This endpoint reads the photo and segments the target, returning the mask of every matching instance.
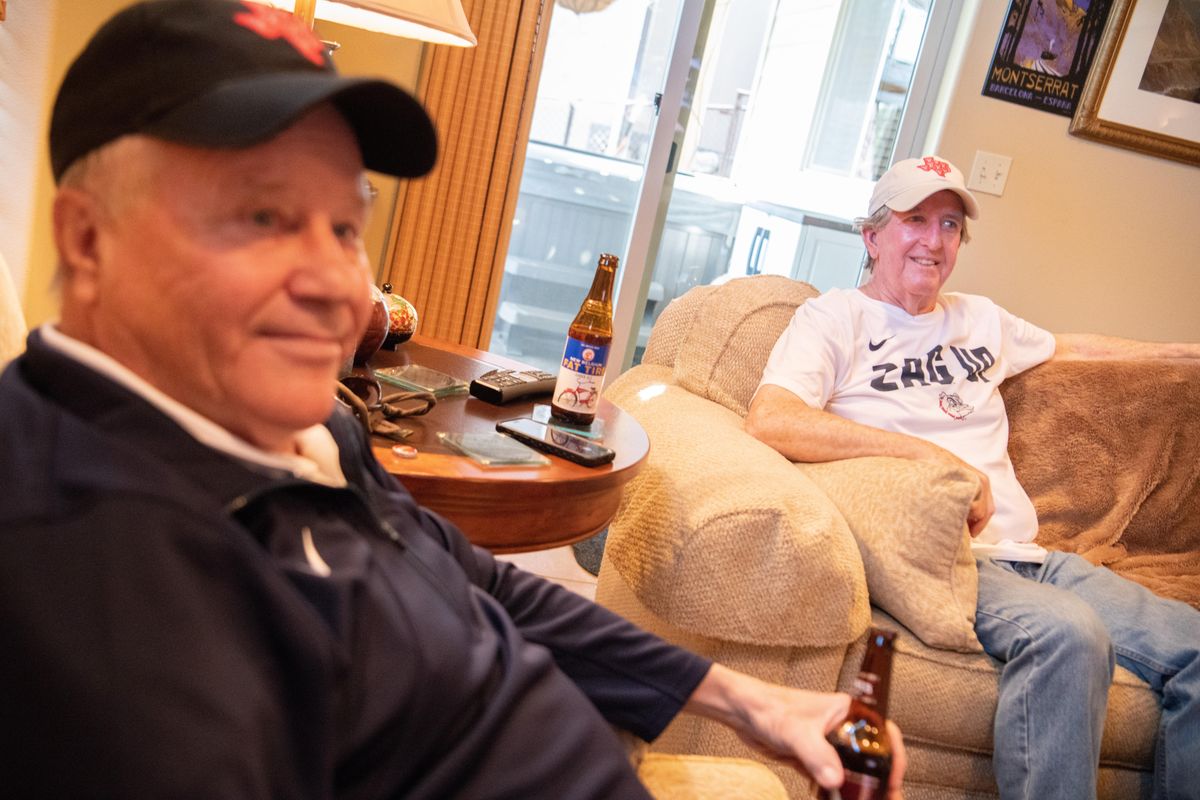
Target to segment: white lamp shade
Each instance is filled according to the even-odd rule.
[[[590,13],[603,10],[609,6],[613,0],[557,0],[557,4],[579,14]]]
[[[477,42],[459,0],[318,0],[315,9],[316,18],[399,37],[466,47],[476,46]],[[266,0],[269,5],[293,11],[296,0]]]

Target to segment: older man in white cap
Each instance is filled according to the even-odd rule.
[[[869,258],[870,281],[855,289],[835,289],[803,304],[773,349],[747,419],[747,430],[794,461],[815,462],[862,456],[884,456],[952,462],[977,473],[980,487],[967,516],[979,573],[979,595],[975,629],[986,652],[1003,662],[995,735],[995,774],[1002,798],[1095,798],[1101,736],[1114,660],[1144,678],[1161,693],[1163,713],[1156,757],[1155,798],[1200,798],[1200,614],[1185,604],[1164,599],[1075,555],[1047,551],[1036,543],[1038,523],[1033,505],[1018,482],[1007,453],[1008,421],[998,386],[1007,377],[1053,358],[1120,357],[1200,357],[1200,345],[1142,343],[1094,335],[1054,335],[1013,315],[984,297],[941,291],[967,238],[967,219],[978,219],[979,209],[958,168],[936,156],[899,161],[877,182],[866,217],[858,221]]]

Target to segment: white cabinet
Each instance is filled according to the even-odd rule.
[[[857,285],[865,254],[861,239],[850,223],[770,204],[753,204],[742,208],[727,270],[720,280],[747,275],[764,274],[784,275],[810,283],[822,292],[834,287],[852,287]]]
[[[853,287],[858,285],[866,255],[860,234],[844,227],[833,227],[811,221],[804,228],[792,276],[809,283],[822,292],[835,287]]]

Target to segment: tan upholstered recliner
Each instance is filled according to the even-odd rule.
[[[910,763],[905,795],[910,798],[986,798],[996,794],[990,763],[998,665],[981,652],[972,630],[977,580],[964,522],[975,483],[960,471],[900,459],[866,458],[811,465],[795,465],[742,431],[742,421],[769,351],[798,304],[817,293],[812,287],[777,276],[759,276],[693,289],[662,312],[641,363],[612,382],[605,395],[639,420],[651,438],[649,461],[629,487],[610,530],[596,599],[654,631],[744,671],[778,682],[824,690],[847,686],[861,658],[864,631],[871,620],[900,630],[892,684],[891,715],[905,731]],[[1200,474],[1200,365],[1162,362],[1077,362],[1042,365],[1003,386],[1012,424],[1010,447],[1019,476],[1039,509],[1042,544],[1081,553],[1161,592],[1196,604],[1200,599]],[[1103,742],[1100,797],[1116,799],[1147,797],[1158,714],[1156,698],[1144,683],[1118,669]],[[756,757],[735,735],[715,724],[683,714],[652,747],[652,751]],[[786,765],[772,764],[793,797],[811,796],[811,783]]]
[[[0,254],[0,368],[23,351],[26,332],[25,321],[21,308],[17,291],[2,254]]]

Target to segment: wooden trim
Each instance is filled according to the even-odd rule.
[[[309,29],[313,28],[315,20],[315,12],[316,0],[296,0],[293,11],[294,16],[298,17]]]
[[[1136,10],[1136,0],[1115,0],[1102,38],[1068,131],[1073,135],[1129,149],[1143,154],[1170,159],[1195,166],[1200,166],[1200,142],[1177,138],[1151,128],[1141,128],[1105,119],[1100,116],[1100,107],[1108,90],[1117,58]]]

